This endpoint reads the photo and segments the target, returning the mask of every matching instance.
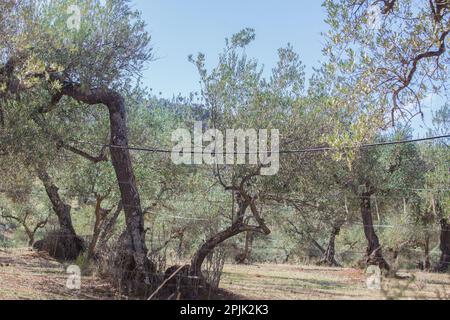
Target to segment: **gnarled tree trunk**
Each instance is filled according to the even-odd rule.
[[[38,176],[45,188],[47,194],[52,204],[54,212],[57,216],[59,223],[59,230],[48,234],[41,244],[39,245],[39,249],[46,251],[54,258],[65,261],[75,260],[85,248],[84,241],[79,237],[77,235],[72,223],[71,212],[71,206],[65,203],[60,197],[58,188],[54,183],[44,167],[39,165],[36,171]]]
[[[245,191],[241,190],[236,193],[237,201],[239,207],[236,219],[230,227],[218,233],[206,241],[199,249],[194,256],[191,262],[190,274],[197,277],[201,277],[202,265],[207,256],[212,253],[217,246],[229,239],[244,232],[253,232],[262,233],[266,235],[270,234],[270,231],[265,224],[263,219],[260,217],[254,202],[255,200],[245,193]],[[258,222],[258,226],[250,226],[244,222],[245,213],[250,206],[254,219]]]
[[[246,203],[241,203],[239,206],[238,218],[236,220],[230,227],[216,234],[206,241],[198,250],[195,254],[191,262],[191,266],[190,273],[195,276],[201,276],[202,266],[204,261],[208,255],[212,253],[217,246],[229,239],[241,233],[246,231],[246,229],[242,218],[245,213],[249,205]]]
[[[38,176],[45,188],[47,194],[52,204],[54,212],[55,212],[58,218],[59,224],[61,230],[70,234],[76,235],[76,233],[72,223],[71,214],[71,206],[66,204],[61,198],[59,194],[59,188],[55,185],[45,169],[41,167],[37,170]]]
[[[48,112],[55,107],[63,96],[68,96],[80,102],[90,105],[102,104],[108,107],[110,123],[110,152],[120,191],[125,214],[126,226],[126,231],[121,238],[123,243],[122,248],[117,254],[119,260],[116,262],[123,266],[132,267],[134,270],[126,270],[132,277],[134,281],[146,285],[150,284],[149,275],[151,268],[147,256],[147,248],[145,243],[144,220],[129,151],[126,121],[126,115],[124,99],[120,94],[107,88],[101,87],[90,88],[79,83],[74,83],[62,73],[49,70],[49,82],[58,81],[62,86],[61,90],[52,97],[51,104],[39,110],[42,114]],[[68,230],[72,231],[70,227],[70,208],[63,206],[54,206],[59,212],[60,223]],[[6,65],[1,67],[0,75],[12,75],[15,66],[21,57],[10,58]],[[8,92],[17,92],[18,88],[14,89],[9,83],[7,87]],[[124,283],[128,279],[118,279],[118,283]]]
[[[151,286],[151,274],[153,270],[152,266],[147,257],[148,250],[145,241],[144,222],[139,193],[138,192],[129,150],[126,120],[126,115],[124,98],[118,93],[107,88],[85,89],[78,85],[65,82],[58,79],[61,83],[65,83],[60,95],[65,95],[71,97],[76,100],[91,105],[102,104],[108,107],[110,123],[110,149],[112,164],[115,171],[121,195],[122,203],[125,212],[126,230],[120,238],[121,243],[117,247],[115,266],[116,270],[120,276],[117,283],[130,289],[138,285],[141,287]],[[130,283],[129,287],[126,283]]]
[[[390,267],[383,257],[382,253],[382,249],[380,244],[379,239],[375,231],[373,224],[373,220],[371,208],[371,193],[363,193],[360,198],[360,207],[364,229],[365,236],[368,242],[366,258],[366,265],[378,265],[381,269],[390,270]]]

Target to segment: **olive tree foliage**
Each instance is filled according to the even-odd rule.
[[[348,135],[351,143],[369,140],[365,130],[369,130],[369,120],[365,123],[354,121],[356,116],[347,110],[332,108],[334,99],[331,83],[327,82],[331,77],[325,73],[320,73],[313,78],[307,96],[304,90],[304,69],[298,57],[290,45],[279,50],[279,62],[273,70],[270,78],[265,80],[263,71],[255,60],[247,57],[244,49],[254,38],[253,30],[246,29],[226,41],[226,47],[219,57],[219,65],[209,72],[205,67],[205,56],[201,54],[193,61],[199,70],[203,86],[202,95],[211,112],[210,128],[219,128],[223,133],[228,128],[282,129],[281,134],[280,149],[295,151],[280,154],[280,171],[274,176],[266,177],[260,176],[259,167],[246,165],[241,166],[217,165],[213,169],[219,182],[225,189],[238,195],[242,193],[250,195],[250,202],[269,205],[287,204],[295,214],[280,215],[278,210],[267,210],[280,217],[265,216],[266,221],[281,222],[295,233],[303,232],[302,238],[322,249],[325,256],[329,245],[317,242],[315,231],[325,228],[329,230],[326,241],[333,245],[329,247],[334,251],[334,240],[344,222],[353,218],[339,199],[345,191],[345,187],[335,180],[334,172],[343,164],[347,171],[356,156],[353,149],[348,149],[344,143],[338,144],[341,138],[339,129],[348,125],[360,136]],[[337,147],[339,152],[322,153],[308,152],[295,152],[313,147],[331,145]],[[332,254],[323,258],[332,264],[337,264]],[[300,230],[307,224],[312,225],[306,233]],[[365,114],[367,121],[370,115]]]
[[[365,110],[360,120],[363,122],[367,121],[381,126],[394,125],[399,118],[408,120],[421,113],[426,98],[431,95],[437,95],[448,99],[448,69],[450,61],[447,49],[450,30],[450,3],[446,0],[432,0],[428,1],[414,0],[363,0],[359,1],[349,0],[342,1],[326,0],[324,6],[329,14],[326,20],[330,27],[326,35],[327,43],[324,52],[328,58],[325,68],[326,72],[333,75],[335,92],[340,99],[334,102],[338,108],[344,107],[356,113]]]
[[[108,141],[109,131],[107,119],[100,108],[93,108],[88,105],[64,98],[60,101],[64,85],[71,83],[80,84],[84,89],[105,87],[125,90],[127,85],[139,72],[151,56],[148,44],[150,39],[148,34],[143,31],[144,25],[137,12],[130,11],[127,1],[107,1],[103,7],[99,1],[84,1],[79,3],[71,1],[2,1],[2,22],[14,27],[12,32],[2,33],[2,96],[2,112],[8,119],[8,130],[19,131],[5,136],[3,141],[17,141],[19,145],[24,144],[28,148],[37,147],[43,143],[52,144],[59,148],[75,151],[77,141],[94,141],[104,145]],[[67,22],[70,17],[67,10],[70,5],[76,5],[80,8],[81,17],[79,30],[69,30]],[[49,157],[57,152],[46,145],[41,150],[48,150]],[[80,145],[84,148],[100,151],[98,146]],[[56,102],[60,103],[53,113],[48,113],[49,109],[55,106]],[[42,136],[42,141],[35,141],[36,137]],[[34,156],[35,152],[28,152],[29,157]],[[17,147],[17,143],[11,143],[11,147]],[[19,130],[28,131],[24,134]]]
[[[104,105],[109,112],[110,144],[120,147],[110,148],[111,158],[123,203],[126,220],[127,230],[121,239],[123,260],[116,268],[122,269],[124,265],[135,265],[137,271],[135,279],[131,279],[129,290],[133,286],[145,286],[149,284],[148,273],[151,267],[146,257],[146,251],[143,215],[128,147],[125,100],[120,90],[137,75],[151,58],[150,37],[144,30],[144,23],[137,12],[131,10],[128,1],[122,0],[106,1],[104,6],[97,0],[76,2],[68,1],[24,1],[3,3],[6,19],[16,26],[16,32],[4,35],[1,50],[2,113],[8,117],[11,100],[18,104],[25,96],[41,105],[34,110],[33,120],[45,127],[45,120],[41,119],[71,99],[85,106]],[[56,207],[64,208],[67,214],[69,207],[62,202],[55,189],[50,176],[41,170],[40,177],[47,189],[51,191]],[[68,23],[72,17],[67,9],[72,5],[76,5],[80,12],[80,24],[74,28],[69,28]],[[76,113],[79,109],[75,107],[71,110]]]
[[[263,75],[263,69],[259,66],[258,61],[247,56],[244,49],[255,39],[254,30],[247,28],[236,34],[230,39],[226,39],[225,48],[219,56],[219,61],[217,66],[210,70],[205,67],[206,58],[204,54],[199,54],[196,58],[190,57],[190,61],[196,65],[201,79],[202,89],[201,95],[204,103],[210,114],[210,119],[206,127],[220,130],[225,135],[228,129],[243,129],[242,134],[248,134],[244,130],[252,129],[257,133],[262,129],[269,129],[268,146],[270,152],[270,130],[282,130],[279,147],[283,148],[297,126],[296,120],[300,119],[301,99],[304,89],[304,68],[298,56],[290,45],[285,48],[278,49],[279,61],[267,80]],[[276,176],[262,176],[261,171],[265,169],[264,164],[249,164],[249,159],[258,154],[252,154],[251,149],[246,148],[245,164],[235,165],[225,165],[219,162],[210,168],[224,191],[232,192],[237,212],[233,214],[231,226],[212,237],[202,246],[193,260],[193,269],[197,272],[205,255],[217,245],[230,238],[244,232],[254,232],[268,235],[270,230],[265,221],[268,217],[262,217],[257,203],[273,191],[271,185]],[[248,216],[247,211],[252,212]]]

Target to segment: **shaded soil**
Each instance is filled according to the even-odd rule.
[[[0,249],[0,300],[7,300],[79,300],[116,299],[120,296],[112,290],[109,284],[93,276],[83,276],[81,282],[81,290],[71,290],[66,287],[68,276],[66,272],[68,264],[62,264],[51,258],[47,254],[34,252],[29,249],[20,249],[8,250]]]

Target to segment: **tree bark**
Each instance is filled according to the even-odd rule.
[[[439,264],[437,270],[439,272],[447,272],[449,268],[450,264],[450,225],[447,219],[442,218],[441,221],[440,244],[441,256]]]
[[[235,259],[238,264],[244,264],[249,262],[252,250],[253,241],[254,235],[252,232],[248,232],[246,233],[244,251],[237,255]]]
[[[59,231],[49,233],[38,247],[42,250],[48,252],[50,256],[62,261],[71,261],[76,259],[85,249],[85,244],[82,238],[78,237],[72,223],[71,214],[71,206],[66,204],[61,198],[59,194],[59,190],[52,180],[45,169],[42,165],[38,165],[36,170],[39,178],[42,182],[45,188],[47,194],[52,204],[54,212],[55,212],[58,218],[60,229]]]
[[[238,217],[243,217],[248,207],[248,204],[241,204],[240,206],[237,220],[228,228],[216,234],[205,242],[199,249],[194,256],[191,263],[191,268],[190,273],[195,276],[201,276],[202,267],[203,263],[206,258],[218,245],[235,236],[241,233],[246,231],[245,226],[242,219]]]
[[[59,222],[60,230],[75,237],[76,237],[76,233],[72,223],[71,214],[71,206],[66,204],[61,198],[59,194],[59,188],[55,185],[45,169],[41,165],[37,170],[38,176],[45,188],[47,194],[52,204],[54,212],[57,216]]]
[[[380,244],[379,239],[375,231],[373,224],[373,220],[371,208],[371,193],[366,192],[361,195],[360,200],[360,207],[364,229],[365,236],[368,242],[366,258],[366,265],[378,265],[381,269],[390,270],[390,267],[383,257],[382,253],[382,249]]]
[[[123,265],[133,266],[134,270],[128,270],[133,274],[136,281],[150,285],[149,276],[151,269],[147,256],[147,248],[145,242],[144,221],[138,192],[132,166],[130,154],[128,148],[128,139],[126,123],[126,115],[124,99],[120,94],[107,88],[87,88],[78,83],[74,83],[69,80],[61,73],[50,71],[49,81],[58,81],[62,86],[61,90],[53,96],[50,104],[38,111],[42,113],[50,112],[58,103],[63,96],[71,97],[77,101],[91,105],[103,104],[108,107],[109,113],[111,137],[110,144],[110,151],[113,165],[118,182],[125,214],[126,226],[126,231],[121,238],[122,242],[122,251],[119,255]],[[70,215],[70,207],[61,205],[53,206],[60,211],[60,223],[70,231],[71,220],[67,219]],[[20,60],[21,56],[10,59],[0,70],[1,74],[11,75],[14,70],[13,66]],[[8,91],[12,93],[19,90],[8,85]],[[44,78],[43,73],[39,77]]]
[[[427,234],[425,235],[424,248],[424,258],[423,267],[424,271],[430,271],[431,267],[430,254],[430,236],[427,231]]]
[[[336,238],[339,234],[341,230],[343,224],[344,223],[340,222],[334,225],[332,230],[327,248],[321,261],[320,264],[335,267],[340,267],[340,264],[336,261],[335,256],[335,240]]]
[[[89,245],[87,256],[87,262],[89,262],[95,255],[96,247],[101,233],[102,227],[108,214],[109,214],[109,211],[102,208],[101,205],[104,199],[104,197],[98,196],[96,198],[95,217],[95,221],[93,231],[93,236],[91,241]]]
[[[28,242],[28,246],[31,247],[32,247],[35,242],[35,234],[34,234],[28,229],[25,230],[29,240]]]
[[[246,235],[245,247],[244,252],[245,261],[249,262],[251,256],[253,243],[254,237],[254,233],[252,232],[247,232]]]
[[[0,99],[0,128],[3,128],[5,126],[4,113],[3,108],[1,103],[2,101],[1,96]]]
[[[110,144],[110,149],[112,164],[115,171],[121,195],[122,203],[125,212],[126,232],[121,236],[122,245],[118,255],[117,268],[133,268],[136,270],[127,270],[134,278],[133,282],[140,282],[150,286],[150,274],[152,269],[147,257],[148,250],[145,241],[144,222],[139,193],[138,192],[130,155],[129,150],[126,120],[126,115],[124,98],[117,92],[105,88],[91,89],[84,90],[80,85],[65,83],[61,93],[78,101],[91,105],[102,104],[108,107],[109,113],[111,137]]]
[[[117,222],[117,220],[120,214],[123,209],[122,201],[120,201],[117,206],[115,211],[113,215],[108,219],[104,223],[101,230],[98,242],[98,248],[99,251],[103,251],[106,249],[108,240],[110,239],[113,234],[114,228]]]
[[[271,234],[263,219],[259,215],[253,199],[243,191],[237,192],[237,202],[239,206],[237,217],[236,219],[230,227],[218,233],[206,241],[199,249],[194,256],[191,262],[190,274],[197,277],[201,277],[202,265],[207,256],[212,253],[217,246],[229,239],[241,233],[246,232],[261,233],[266,235]],[[250,208],[253,214],[254,219],[258,222],[258,226],[251,226],[245,223],[244,220],[245,215],[248,208]]]

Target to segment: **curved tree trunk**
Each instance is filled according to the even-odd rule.
[[[50,105],[38,110],[42,113],[50,112],[58,103],[63,96],[71,97],[77,101],[90,105],[97,105],[102,104],[108,107],[110,123],[110,152],[120,191],[125,214],[126,226],[126,231],[121,239],[123,251],[117,254],[120,258],[118,264],[134,268],[128,272],[133,275],[135,281],[146,285],[150,284],[149,275],[151,268],[147,256],[147,248],[145,243],[144,220],[129,151],[126,121],[126,113],[124,99],[120,94],[110,89],[101,87],[91,88],[80,83],[74,83],[62,73],[51,72],[48,79],[50,83],[56,81],[62,86],[61,90],[52,97]],[[57,210],[61,225],[72,231],[70,217],[70,207],[53,205]],[[14,70],[14,66],[21,57],[15,57],[10,59],[6,65],[2,67],[1,74],[11,75]],[[8,86],[8,92],[19,91]]]
[[[243,204],[239,207],[238,219],[228,228],[216,234],[206,241],[198,250],[195,254],[191,262],[191,266],[190,271],[191,275],[200,276],[202,271],[202,266],[204,261],[208,255],[212,253],[217,246],[229,239],[241,233],[246,231],[245,226],[242,219],[239,218],[239,217],[243,217],[248,207],[248,204]]]
[[[145,241],[144,222],[139,193],[138,192],[129,150],[126,120],[126,115],[124,98],[117,92],[105,88],[89,89],[85,90],[80,85],[64,83],[65,84],[60,94],[71,97],[76,100],[91,105],[102,104],[108,107],[110,123],[110,149],[112,164],[114,168],[120,190],[123,208],[125,213],[126,229],[125,233],[121,237],[122,244],[118,246],[117,259],[115,267],[122,270],[125,278],[116,280],[122,284],[129,281],[142,285],[150,285],[150,275],[152,272],[152,268],[147,256],[148,250]]]
[[[378,265],[381,269],[390,270],[390,267],[383,257],[382,253],[382,249],[380,244],[379,239],[375,231],[373,224],[373,220],[371,208],[371,193],[363,193],[360,198],[360,207],[364,229],[365,236],[368,242],[366,258],[366,265]]]
[[[212,253],[217,246],[229,239],[244,232],[261,233],[266,235],[270,234],[270,229],[266,226],[264,221],[260,216],[253,199],[242,190],[237,193],[237,202],[239,206],[238,214],[236,219],[230,227],[218,233],[206,241],[199,249],[194,256],[191,262],[190,274],[197,277],[201,277],[202,265],[207,256]],[[252,210],[253,218],[258,222],[258,226],[252,226],[248,225],[243,221],[248,208]]]
[[[438,272],[447,272],[449,268],[450,264],[450,225],[447,219],[442,219],[441,221],[440,244],[441,256],[440,261],[438,267]]]

